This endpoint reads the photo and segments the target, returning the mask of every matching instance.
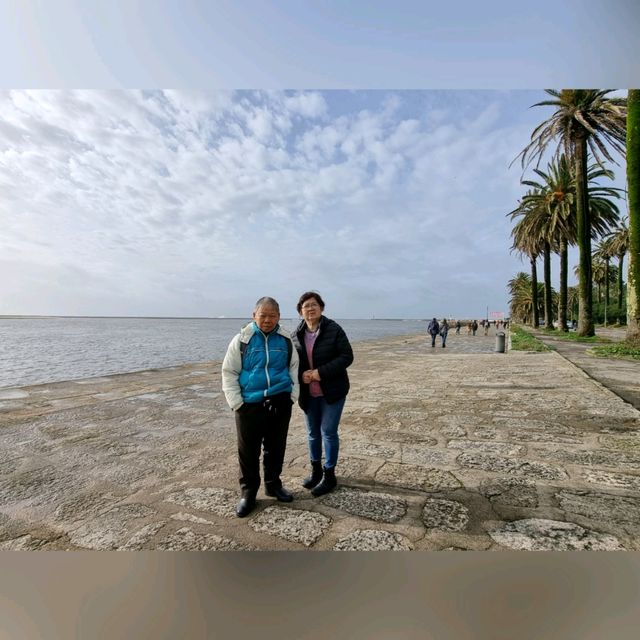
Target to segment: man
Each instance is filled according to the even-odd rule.
[[[435,316],[429,323],[427,328],[427,332],[431,335],[432,341],[431,347],[435,347],[436,336],[439,334],[440,328],[439,324]]]
[[[241,499],[236,510],[237,517],[245,517],[255,508],[257,491],[260,485],[260,453],[262,447],[265,494],[283,502],[291,502],[294,496],[282,486],[280,478],[286,447],[286,441],[293,403],[297,401],[299,395],[298,366],[299,360],[289,334],[279,326],[280,312],[277,301],[269,297],[262,297],[256,302],[252,322],[245,326],[231,341],[222,365],[222,386],[227,402],[235,414],[240,472]]]

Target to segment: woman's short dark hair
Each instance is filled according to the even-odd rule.
[[[314,291],[308,291],[301,295],[296,308],[299,314],[301,313],[302,306],[307,300],[314,299],[316,300],[322,310],[324,310],[325,304],[320,294]]]

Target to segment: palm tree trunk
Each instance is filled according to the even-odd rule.
[[[587,147],[586,138],[578,138],[574,147],[575,163],[576,189],[577,235],[579,250],[579,262],[580,266],[579,281],[579,312],[577,334],[581,336],[591,336],[595,335],[593,320],[592,265],[591,260],[591,227],[590,223],[587,182]]]
[[[567,240],[563,238],[560,243],[560,293],[558,311],[558,326],[561,331],[568,332],[567,319],[568,280],[568,255]]]
[[[627,108],[627,179],[629,214],[629,256],[627,291],[627,340],[633,342],[640,342],[640,89],[630,89],[628,93]]]
[[[623,290],[623,269],[624,253],[620,253],[618,256],[619,263],[618,268],[618,310],[619,316],[618,321],[619,325],[624,323],[624,318],[622,312]]]
[[[538,328],[540,323],[539,322],[538,299],[537,269],[536,262],[537,256],[533,256],[530,258],[531,270],[531,282],[532,292],[531,292],[533,312],[533,327]]]
[[[543,255],[544,263],[544,302],[545,324],[545,329],[553,329],[553,316],[551,282],[551,254],[549,242],[545,242]]]
[[[609,306],[610,298],[609,273],[609,258],[605,258],[605,295],[604,318],[604,325],[607,326],[607,311]]]

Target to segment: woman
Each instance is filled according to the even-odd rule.
[[[337,484],[335,473],[339,449],[338,425],[350,386],[346,369],[353,361],[353,351],[344,330],[334,321],[322,315],[325,307],[324,301],[317,292],[304,292],[297,303],[297,311],[303,318],[292,337],[300,359],[299,375],[300,387],[299,404],[305,415],[312,472],[303,482],[304,487],[310,489],[313,496],[320,496],[333,490]],[[323,468],[321,460],[324,447],[325,461]]]
[[[442,347],[445,348],[446,346],[446,342],[449,329],[448,321],[445,317],[440,325],[440,335],[442,339]]]

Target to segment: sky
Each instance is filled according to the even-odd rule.
[[[1,3],[0,58],[14,62],[1,68],[0,110],[0,315],[247,316],[258,296],[271,295],[280,301],[283,317],[294,317],[297,297],[309,288],[320,292],[327,303],[326,315],[338,318],[484,317],[488,311],[508,311],[507,280],[529,266],[510,251],[510,222],[506,216],[524,192],[522,167],[513,161],[550,109],[530,106],[546,97],[541,88],[525,89],[520,77],[542,88],[549,81],[567,82],[557,63],[546,77],[544,52],[551,41],[566,62],[569,51],[560,33],[573,19],[585,31],[576,2],[565,2],[552,16],[541,11],[512,16],[462,3],[477,19],[474,27],[454,21],[440,8],[428,13],[416,3],[354,2],[347,11],[336,2],[156,2],[96,2],[91,11],[78,2],[59,2],[54,12],[39,2]],[[579,82],[587,66],[592,80],[612,65],[601,49],[596,65],[592,46],[585,48],[581,65],[571,74]],[[618,37],[612,54],[624,61],[639,39]],[[617,3],[622,35],[636,15],[631,3]],[[636,71],[619,65],[602,79],[615,77],[623,88]],[[590,28],[602,29],[610,15],[595,1]],[[519,35],[520,55],[508,55],[504,34]],[[445,53],[436,60],[430,47],[436,39]],[[624,162],[620,162],[615,185],[624,186]],[[523,29],[528,21],[539,37]],[[421,59],[424,76],[415,75]]]

